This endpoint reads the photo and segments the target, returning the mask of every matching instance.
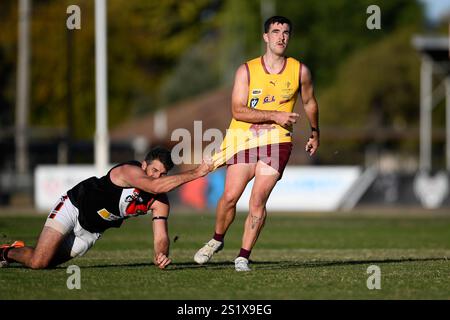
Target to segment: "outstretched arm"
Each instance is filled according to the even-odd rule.
[[[260,110],[248,107],[247,102],[249,90],[247,69],[245,63],[238,68],[236,72],[234,85],[232,95],[232,114],[234,119],[241,121],[252,123],[274,122],[282,126],[287,127],[294,124],[299,116],[299,114],[286,112]]]
[[[153,219],[152,223],[153,227],[154,247],[154,263],[158,268],[163,269],[171,263],[171,259],[168,258],[169,254],[170,239],[169,239],[167,219],[169,215],[169,202],[165,194],[160,194],[151,207],[153,211]]]
[[[120,166],[112,170],[110,174],[113,183],[122,187],[133,187],[154,194],[166,193],[178,187],[183,184],[204,176],[210,172],[213,168],[212,164],[208,163],[204,161],[201,165],[194,169],[173,175],[160,177],[156,179],[146,175],[146,173],[139,167],[131,165],[126,165]]]
[[[312,130],[311,135],[304,149],[312,156],[317,150],[320,144],[319,116],[319,112],[318,105],[317,101],[314,95],[314,89],[313,85],[312,78],[310,71],[305,65],[302,65],[301,80],[301,93],[302,100],[304,107],[305,112]]]

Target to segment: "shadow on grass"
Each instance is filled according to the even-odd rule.
[[[284,269],[289,268],[309,268],[333,266],[359,265],[370,264],[382,264],[395,263],[416,262],[439,261],[448,261],[448,257],[435,257],[431,258],[411,258],[389,259],[371,259],[365,260],[321,261],[250,261],[250,265],[256,266],[258,270]],[[193,269],[197,268],[212,269],[229,269],[231,265],[235,264],[232,262],[211,262],[206,265],[200,265],[193,263],[177,263],[173,265],[171,269],[167,270],[173,271],[181,269]]]
[[[378,264],[395,263],[416,262],[439,261],[448,261],[448,258],[444,257],[435,257],[431,258],[410,258],[388,259],[351,260],[345,260],[339,261],[335,260],[331,261],[256,261],[250,261],[251,265],[255,266],[259,270],[267,270],[293,268],[314,268],[323,267],[344,266],[368,264]],[[188,269],[229,269],[234,265],[234,261],[214,261],[204,265],[200,265],[193,262],[180,262],[171,264],[165,271],[174,271]],[[99,268],[131,268],[154,267],[153,263],[144,262],[140,263],[110,264],[86,266],[82,266],[82,268],[96,269]],[[65,267],[57,267],[61,269]]]
[[[384,259],[351,260],[336,261],[291,261],[269,262],[253,262],[254,265],[258,266],[258,270],[278,269],[293,268],[309,268],[322,267],[345,266],[355,265],[376,264],[389,264],[400,263],[417,262],[440,261],[448,261],[447,257],[436,257],[432,258],[414,258]]]
[[[385,264],[400,263],[417,262],[440,261],[449,261],[448,257],[431,257],[429,258],[418,258],[378,259],[356,260],[344,260],[322,261],[250,261],[253,266],[257,267],[258,270],[270,270],[292,268],[311,268],[322,267],[345,266],[353,265],[376,264]],[[212,269],[229,269],[235,264],[231,261],[215,261],[202,266],[195,263],[187,262],[173,263],[164,271],[174,271],[188,269],[203,269],[207,270]],[[117,268],[133,268],[154,267],[153,263],[143,262],[138,263],[109,264],[80,266],[81,268],[86,269]],[[64,265],[63,266],[59,266],[55,269],[65,269],[68,267]],[[21,266],[11,266],[11,268],[24,268]]]

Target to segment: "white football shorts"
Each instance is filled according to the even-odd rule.
[[[72,203],[66,194],[58,200],[48,217],[44,226],[49,227],[61,233],[66,236],[61,245],[61,249],[69,253],[72,258],[84,255],[95,243],[101,236],[101,233],[92,233],[82,228],[78,220],[79,210]]]

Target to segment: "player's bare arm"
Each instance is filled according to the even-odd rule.
[[[286,112],[260,110],[249,108],[247,104],[249,86],[248,85],[248,77],[245,63],[238,68],[236,72],[234,85],[232,95],[232,116],[237,120],[252,123],[257,123],[274,122],[284,127],[288,127],[297,122],[299,114]]]
[[[123,187],[134,187],[150,193],[157,194],[169,192],[183,184],[204,176],[210,172],[213,168],[211,163],[204,161],[203,163],[194,169],[171,176],[163,176],[158,178],[154,178],[147,175],[143,169],[136,166],[128,165],[123,165],[112,170],[110,174],[112,182],[117,185]]]
[[[320,135],[318,119],[319,115],[318,103],[314,95],[314,91],[311,73],[307,66],[302,65],[301,80],[301,93],[302,100],[304,107],[305,112],[311,127],[311,135],[306,144],[305,149],[309,154],[311,156],[315,154],[320,144]]]
[[[154,263],[158,268],[163,269],[172,262],[169,256],[169,250],[170,242],[168,230],[168,226],[167,219],[169,215],[169,202],[166,195],[163,194],[158,196],[157,200],[153,203],[151,207],[153,215],[152,219],[153,221],[154,252]]]

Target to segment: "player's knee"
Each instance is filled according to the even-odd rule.
[[[37,257],[33,256],[30,263],[30,268],[37,270],[40,269],[45,269],[49,267],[49,260],[41,257]]]
[[[239,197],[235,192],[231,191],[226,191],[223,193],[222,200],[226,205],[230,206],[234,206],[237,204]]]
[[[266,203],[266,199],[263,198],[258,196],[251,196],[249,202],[249,204],[250,210],[254,211],[255,210],[261,210],[265,207]]]

